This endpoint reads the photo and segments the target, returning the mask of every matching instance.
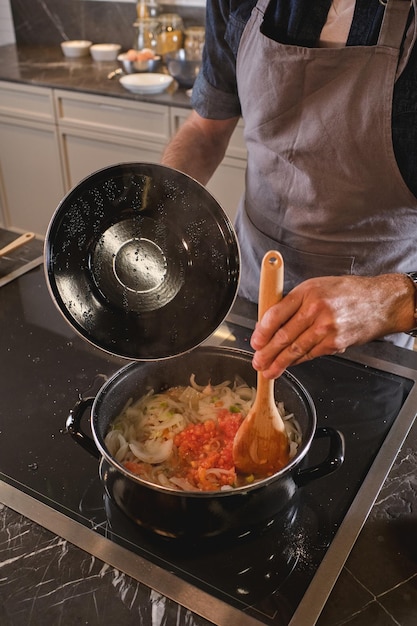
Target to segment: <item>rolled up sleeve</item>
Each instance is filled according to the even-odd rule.
[[[193,87],[191,99],[191,103],[192,107],[201,117],[211,119],[227,119],[241,115],[240,101],[235,94],[226,92],[211,85],[206,79],[203,72],[200,72]]]

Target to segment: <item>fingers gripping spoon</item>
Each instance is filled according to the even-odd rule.
[[[287,464],[289,460],[289,444],[283,420],[278,410],[274,396],[274,381],[266,379],[261,372],[258,372],[256,397],[253,406],[239,428],[234,441],[233,452],[234,463],[238,471],[247,474],[253,474],[258,477],[264,477],[274,474]],[[283,261],[279,252],[269,251],[265,255],[262,261],[259,292],[258,319],[260,320],[266,311],[282,298],[283,284]]]

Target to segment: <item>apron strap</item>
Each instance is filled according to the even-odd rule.
[[[409,14],[412,3],[408,0],[387,0],[382,4],[386,4],[385,10],[378,41],[378,45],[383,46],[400,49],[403,40]]]
[[[260,13],[265,14],[267,8],[269,4],[270,0],[258,0],[255,7]]]

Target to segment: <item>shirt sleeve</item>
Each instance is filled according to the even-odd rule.
[[[202,117],[212,119],[226,119],[242,115],[237,87],[236,74],[236,57],[240,38],[247,20],[247,15],[242,13],[242,5],[253,5],[253,2],[239,2],[231,0],[207,0],[206,11],[206,31],[202,67],[192,89],[191,105]]]
[[[241,115],[240,103],[237,95],[223,91],[211,85],[206,79],[203,72],[200,72],[195,82],[192,90],[191,103],[192,107],[200,116],[204,118],[221,120],[239,116]]]

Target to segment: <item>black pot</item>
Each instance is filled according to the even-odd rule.
[[[251,355],[247,352],[216,347],[202,347],[168,360],[143,363],[135,362],[124,367],[106,382],[96,397],[82,400],[72,410],[67,421],[67,428],[73,438],[97,458],[101,458],[100,473],[106,492],[127,516],[146,529],[163,536],[177,538],[202,539],[232,534],[239,535],[284,511],[298,488],[312,480],[331,473],[341,465],[344,455],[343,437],[339,432],[329,428],[316,429],[317,418],[313,401],[308,393],[292,374],[285,372],[275,383],[275,398],[283,401],[287,411],[294,413],[302,429],[303,437],[297,454],[287,466],[271,477],[246,486],[227,491],[207,492],[192,492],[174,491],[145,481],[129,472],[110,455],[105,446],[104,439],[112,422],[122,410],[129,399],[136,400],[152,388],[156,392],[177,385],[186,385],[193,372],[199,384],[217,384],[225,380],[233,380],[237,374],[250,385],[256,386],[256,373],[251,366]],[[330,441],[329,452],[324,462],[304,469],[301,463],[308,451],[314,437],[328,437]],[[94,441],[81,428],[81,419],[87,408],[91,408],[91,425]]]

